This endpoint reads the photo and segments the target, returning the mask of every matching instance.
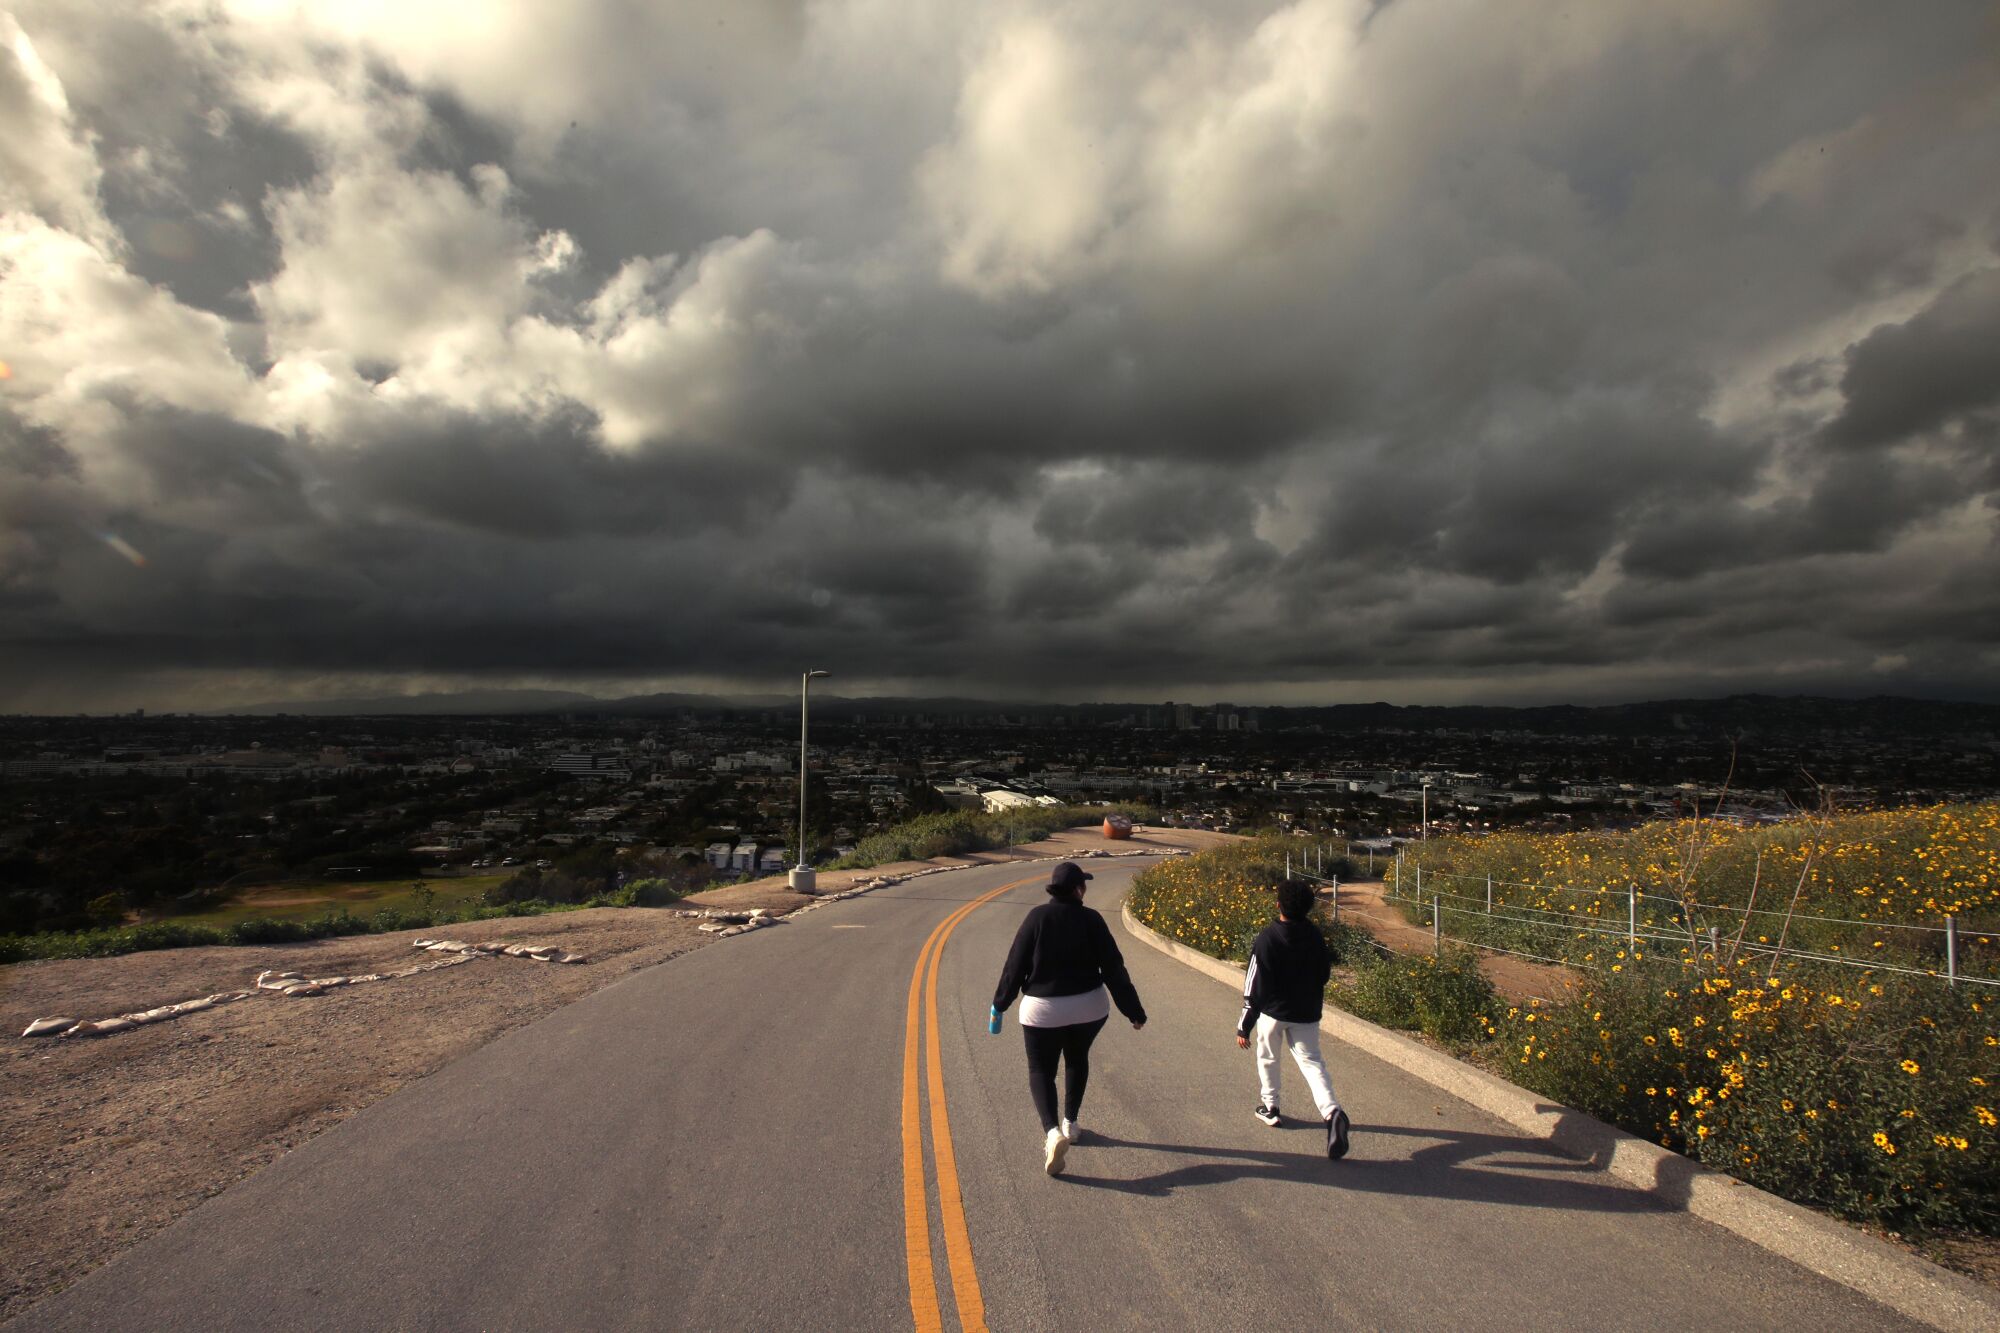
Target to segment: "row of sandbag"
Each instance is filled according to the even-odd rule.
[[[495,941],[472,943],[459,941],[418,939],[412,943],[415,948],[432,952],[471,956],[502,955],[562,964],[578,964],[588,961],[584,955],[571,953],[556,945],[535,945],[511,944]]]
[[[98,1020],[81,1020],[57,1015],[33,1020],[23,1032],[23,1037],[107,1035],[194,1013],[264,991],[295,997],[319,995],[336,988],[411,976],[469,962],[481,956],[504,955],[565,964],[586,962],[585,956],[571,953],[556,946],[421,940],[413,942],[416,948],[449,956],[385,972],[312,978],[296,971],[265,970],[258,974],[251,990],[221,993]]]
[[[249,997],[253,991],[219,993],[142,1011],[130,1012],[99,1020],[81,1020],[60,1016],[35,1019],[23,1033],[24,1037],[51,1036],[99,1036],[140,1027]]]

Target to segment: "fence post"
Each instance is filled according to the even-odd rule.
[[[1292,860],[1291,853],[1288,851],[1285,858],[1285,866],[1284,877],[1288,880],[1292,878]]]
[[[1415,871],[1415,897],[1420,903],[1423,890],[1423,869],[1420,864]]]
[[[1368,849],[1368,873],[1372,879],[1374,869],[1374,850],[1372,846]]]
[[[1339,881],[1337,875],[1331,879],[1331,890],[1330,903],[1331,921],[1338,923],[1338,913],[1339,909],[1338,900]]]
[[[1709,926],[1708,932],[1711,961],[1719,961],[1719,927]]]
[[[1493,884],[1492,875],[1489,873],[1486,877],[1486,914],[1491,915],[1493,908]]]
[[[1438,894],[1433,894],[1433,950],[1434,956],[1441,956],[1441,900]]]
[[[1637,897],[1635,884],[1628,884],[1628,949],[1636,950],[1636,905]]]
[[[1957,946],[1957,934],[1955,916],[1947,915],[1945,919],[1947,976],[1948,984],[1955,987],[1957,978],[1956,962]]]

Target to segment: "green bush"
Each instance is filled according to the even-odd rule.
[[[1419,1031],[1436,1039],[1452,1042],[1470,1041],[1485,1036],[1498,1002],[1495,990],[1480,970],[1471,950],[1448,950],[1441,956],[1369,956],[1357,951],[1354,981],[1329,987],[1329,998],[1341,1007],[1382,1026]]]
[[[210,927],[170,923],[149,923],[130,927],[66,932],[48,932],[0,937],[0,963],[45,959],[68,959],[102,957],[158,949],[234,943],[226,932]]]
[[[688,891],[671,880],[659,878],[646,878],[629,882],[623,891],[629,899],[629,905],[649,907],[664,906],[680,900]]]
[[[302,921],[263,919],[252,919],[237,923],[227,931],[233,944],[264,944],[299,942],[330,937],[367,933],[371,929],[369,921],[352,916],[344,910],[328,912],[320,917]]]

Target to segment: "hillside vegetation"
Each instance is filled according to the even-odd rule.
[[[1603,964],[1635,924],[1641,947],[1692,962],[1711,949],[1742,958],[1775,948],[1926,971],[1944,971],[1947,916],[1957,925],[1960,974],[2000,975],[2000,802],[1800,817],[1783,823],[1746,828],[1694,818],[1648,825],[1628,833],[1497,834],[1440,838],[1411,846],[1385,873],[1385,887],[1413,918],[1428,922],[1434,895],[1445,912],[1445,933],[1586,965]]]
[[[988,813],[957,810],[924,815],[861,839],[853,852],[833,863],[831,869],[857,869],[903,861],[925,860],[977,851],[997,850],[1033,842],[1065,829],[1099,821],[1110,812],[1126,813],[1137,821],[1154,817],[1145,807],[1126,805],[1064,805],[1025,807]]]
[[[1885,922],[1925,926],[1961,912],[1993,920],[1997,807],[1988,805],[1838,816],[1755,830],[1673,823],[1622,834],[1437,840],[1405,856],[1403,886],[1413,894],[1417,867],[1454,893],[1496,875],[1496,915],[1489,919],[1469,901],[1444,916],[1447,934],[1531,930],[1543,947],[1561,947],[1576,967],[1576,984],[1560,1002],[1510,1004],[1494,995],[1469,948],[1448,944],[1440,957],[1387,958],[1327,925],[1344,967],[1328,998],[1371,1021],[1422,1031],[1521,1085],[1778,1193],[1856,1219],[1902,1228],[2000,1233],[2000,989],[1889,969],[1920,961],[1929,944],[1888,943]],[[1161,933],[1221,958],[1241,958],[1248,938],[1272,916],[1273,845],[1241,844],[1154,867],[1140,875],[1130,898],[1135,915]],[[1677,894],[1647,925],[1655,935],[1629,946],[1626,883]],[[1712,948],[1702,916],[1674,916],[1675,901],[1752,908],[1771,902],[1775,918],[1737,916]],[[1750,953],[1758,935],[1798,942],[1805,925],[1822,958]],[[1526,921],[1532,909],[1561,919],[1556,929],[1500,920],[1507,905]],[[1992,934],[1969,928],[1964,939],[1977,963]],[[1796,896],[1798,910],[1830,918],[1813,924],[1783,915]]]

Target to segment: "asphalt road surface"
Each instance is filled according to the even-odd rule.
[[[1046,865],[999,865],[928,877],[823,909],[633,975],[414,1084],[311,1142],[14,1322],[17,1329],[887,1329],[978,1325],[1007,1330],[1396,1328],[1609,1329],[1915,1328],[1888,1310],[1546,1148],[1386,1064],[1328,1040],[1336,1091],[1355,1122],[1351,1156],[1331,1163],[1309,1117],[1272,1130],[1253,1119],[1255,1071],[1231,1038],[1238,1005],[1228,990],[1122,935],[1116,907],[1135,863],[1098,861],[1088,901],[1112,921],[1152,1021],[1137,1033],[1115,1013],[1096,1047],[1081,1139],[1060,1179],[1045,1176],[1017,1025],[989,1036],[986,1013],[1001,960],[1022,914],[1041,899]],[[1312,1113],[1302,1081],[1285,1068],[1286,1110]]]

